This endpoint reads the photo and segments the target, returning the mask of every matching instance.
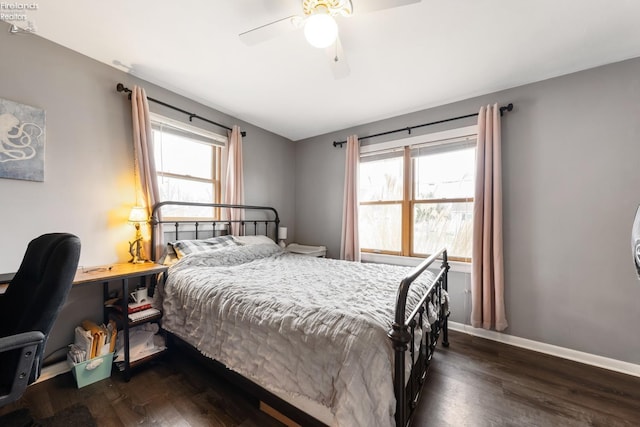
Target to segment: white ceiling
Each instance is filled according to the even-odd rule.
[[[27,11],[38,35],[224,112],[295,141],[338,130],[609,63],[640,56],[640,0],[423,0],[416,4],[358,15],[358,5],[369,0],[353,0],[354,17],[339,19],[340,36],[351,72],[347,78],[335,80],[331,72],[324,52],[307,44],[300,30],[252,47],[244,46],[237,34],[258,26],[301,12],[301,0],[41,0],[36,11]]]

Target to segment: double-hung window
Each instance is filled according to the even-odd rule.
[[[217,134],[157,115],[151,114],[151,122],[153,134],[155,160],[160,197],[160,201],[176,201],[210,203],[221,203],[221,154],[227,138]],[[163,210],[164,219],[206,218],[219,219],[219,209],[196,207],[174,206],[165,206]]]
[[[447,248],[450,260],[471,261],[476,142],[476,125],[452,130],[380,144],[373,144],[361,147],[359,198],[360,202],[359,221],[360,245],[363,252],[369,252],[416,257],[425,257],[443,248]]]

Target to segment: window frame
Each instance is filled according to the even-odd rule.
[[[211,203],[221,203],[222,199],[223,178],[222,163],[222,155],[227,146],[228,138],[222,135],[178,121],[156,113],[150,113],[150,120],[152,128],[156,126],[173,128],[186,134],[191,134],[210,141],[205,141],[194,138],[192,143],[199,143],[212,146],[213,152],[212,151],[213,158],[211,164],[212,170],[211,179],[188,175],[179,174],[160,170],[159,165],[156,165],[156,179],[160,180],[162,177],[177,179],[187,181],[205,183],[211,183],[214,197]],[[214,208],[213,217],[176,216],[164,217],[163,220],[197,220],[201,221],[212,220],[218,220],[222,217],[220,208]],[[154,157],[156,154],[156,146],[154,140]]]
[[[403,200],[369,201],[359,201],[359,206],[376,205],[401,204],[401,252],[394,251],[364,248],[360,249],[362,253],[378,254],[414,258],[425,258],[431,255],[414,252],[413,214],[415,204],[434,203],[466,203],[473,202],[474,197],[445,198],[416,200],[414,186],[416,169],[411,154],[411,149],[420,146],[430,146],[447,145],[463,141],[473,141],[477,146],[477,124],[443,131],[385,142],[366,145],[359,148],[361,157],[379,152],[402,148],[403,168]],[[471,257],[462,257],[449,254],[449,260],[465,263],[471,263]]]

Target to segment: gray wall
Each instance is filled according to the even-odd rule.
[[[514,102],[515,110],[503,117],[504,244],[505,248],[506,303],[509,326],[507,334],[632,363],[640,363],[640,335],[636,332],[640,321],[640,285],[633,266],[630,251],[630,232],[634,214],[640,200],[640,59],[634,59],[366,125],[305,140],[296,144],[296,236],[299,243],[324,244],[333,258],[339,255],[343,182],[344,149],[334,148],[331,143],[354,133],[360,136],[476,112],[482,104]],[[468,274],[456,273],[452,276],[453,320],[469,324]],[[473,120],[456,122],[430,128],[428,132],[472,124]]]
[[[46,140],[45,183],[0,179],[0,233],[3,239],[0,272],[11,272],[17,269],[28,242],[39,234],[56,231],[67,231],[77,234],[82,240],[81,266],[91,266],[128,261],[128,240],[133,239],[134,229],[126,222],[129,210],[135,203],[130,103],[125,95],[116,92],[115,87],[119,81],[131,88],[135,84],[143,85],[150,96],[227,125],[239,124],[249,134],[244,138],[245,196],[247,203],[273,206],[278,209],[284,225],[295,227],[293,194],[294,180],[295,146],[289,140],[225,115],[33,35],[10,36],[6,23],[0,22],[0,97],[9,100],[42,108],[46,111]],[[101,320],[101,286],[83,286],[73,289],[48,346],[48,351],[64,346],[71,341],[74,326],[85,317]],[[185,116],[152,103],[152,111],[188,122]],[[193,124],[220,133],[225,131],[195,119]]]

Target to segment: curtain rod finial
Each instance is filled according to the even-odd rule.
[[[503,106],[499,108],[501,117],[503,115],[505,111],[510,112],[513,110],[513,103],[509,103],[507,106]]]
[[[116,87],[117,92],[122,92],[129,93],[129,96],[131,96],[132,91],[128,88],[123,85],[122,83],[118,83]]]

